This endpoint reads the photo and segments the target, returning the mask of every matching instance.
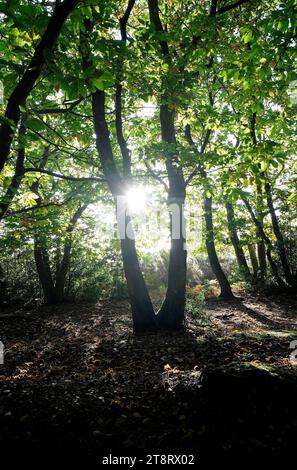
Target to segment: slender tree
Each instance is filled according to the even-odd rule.
[[[227,222],[230,239],[234,249],[235,254],[239,268],[244,276],[246,280],[251,281],[251,273],[239,238],[236,227],[236,222],[234,210],[232,203],[228,202],[225,205],[227,216]]]
[[[224,299],[232,299],[234,296],[228,279],[223,270],[218,257],[215,244],[212,204],[212,197],[208,195],[207,190],[209,185],[207,173],[204,168],[202,163],[199,159],[197,164],[198,170],[204,185],[203,196],[203,212],[205,224],[205,241],[209,262],[212,270],[220,286],[221,292],[220,297]],[[185,136],[188,143],[200,156],[204,153],[206,147],[209,141],[210,135],[210,131],[207,131],[200,152],[198,152],[194,141],[191,134],[191,128],[188,123],[185,130]],[[194,172],[191,176],[195,174]]]

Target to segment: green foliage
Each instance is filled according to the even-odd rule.
[[[205,296],[203,292],[198,292],[198,293],[194,290],[189,289],[187,293],[186,300],[186,313],[188,316],[193,318],[196,322],[201,325],[205,325],[209,322],[208,321],[207,317],[203,311],[203,307],[205,300]]]
[[[297,255],[296,224],[296,105],[290,94],[290,86],[296,79],[296,18],[294,1],[250,2],[221,14],[209,15],[211,2],[181,1],[160,2],[160,13],[164,31],[157,31],[151,26],[146,0],[136,2],[128,22],[126,43],[120,39],[119,21],[127,5],[117,0],[90,0],[75,9],[65,24],[54,48],[45,52],[46,64],[27,101],[19,107],[21,114],[26,116],[26,133],[19,142],[15,137],[9,161],[0,175],[0,203],[12,202],[1,225],[2,263],[8,267],[7,277],[13,291],[20,282],[25,288],[27,297],[41,297],[33,263],[33,240],[39,236],[46,242],[53,271],[58,253],[62,251],[71,214],[81,204],[102,204],[99,216],[87,212],[75,230],[67,292],[68,299],[94,302],[103,297],[125,298],[127,293],[118,246],[113,242],[96,238],[95,230],[96,216],[104,219],[110,209],[110,197],[98,157],[92,119],[91,94],[98,90],[105,91],[107,122],[116,165],[120,171],[123,166],[115,121],[115,84],[121,82],[123,132],[131,152],[134,182],[151,188],[150,204],[165,203],[167,195],[159,179],[168,184],[166,175],[168,160],[181,168],[186,178],[193,176],[187,188],[187,196],[201,214],[204,196],[212,197],[216,247],[224,269],[235,283],[243,278],[237,268],[226,223],[225,202],[230,200],[235,208],[236,230],[247,258],[247,245],[259,243],[259,235],[241,199],[248,199],[256,214],[262,216],[265,232],[270,237],[274,260],[279,264],[278,245],[269,214],[264,190],[267,183],[271,186],[278,219],[291,265],[296,267]],[[54,2],[0,0],[0,77],[4,87],[4,103],[0,105],[0,123],[15,125],[5,117],[5,107],[16,84],[25,72],[49,20]],[[142,227],[137,242],[143,271],[150,289],[166,285],[168,248],[164,243],[156,250],[157,240]],[[201,222],[195,238],[190,238],[188,245],[189,257],[196,258],[196,267],[190,262],[188,282],[192,286],[214,278],[206,261],[205,231]],[[161,104],[166,104],[174,117],[176,143],[165,143],[161,137],[159,117]],[[25,151],[25,173],[18,177],[21,184],[8,194],[20,147]],[[20,261],[21,277],[9,262],[9,256]],[[185,125],[190,125],[194,145],[190,145],[185,136]],[[170,57],[164,58],[159,42],[167,44]],[[254,138],[250,127],[253,116],[255,120]],[[145,113],[145,105],[152,109],[152,113]],[[208,178],[201,177],[201,166]],[[159,239],[164,235],[155,230]],[[268,268],[267,283],[271,275]]]

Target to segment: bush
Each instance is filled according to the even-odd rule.
[[[188,289],[186,297],[186,305],[185,312],[187,317],[187,315],[193,318],[197,321],[202,324],[206,324],[206,318],[203,312],[203,308],[205,300],[205,297],[203,292],[202,291],[198,292],[193,287],[192,289]]]

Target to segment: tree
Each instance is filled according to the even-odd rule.
[[[65,0],[56,7],[45,31],[40,41],[36,47],[34,54],[19,82],[10,95],[0,129],[0,171],[3,169],[6,162],[9,157],[12,140],[20,118],[21,112],[21,108],[25,107],[26,101],[35,84],[41,73],[46,60],[46,53],[52,49],[67,18],[78,2],[78,0]]]
[[[45,239],[36,234],[34,238],[34,255],[37,271],[44,295],[45,304],[51,305],[61,303],[65,300],[65,290],[66,280],[70,267],[72,243],[72,234],[79,219],[87,207],[87,203],[78,207],[73,214],[66,229],[65,238],[63,249],[62,258],[57,260],[54,273],[52,271],[50,264],[49,255]]]
[[[7,106],[2,108],[0,159],[2,163],[0,200],[1,244],[10,253],[24,243],[21,256],[32,257],[35,237],[35,256],[44,288],[51,291],[44,296],[61,299],[71,252],[91,253],[92,263],[96,257],[88,242],[84,252],[76,240],[83,224],[90,228],[97,217],[105,224],[106,212],[92,214],[92,205],[106,207],[113,201],[120,207],[119,220],[121,259],[117,260],[117,269],[122,259],[131,305],[135,332],[165,328],[174,330],[183,327],[187,286],[187,253],[207,253],[214,273],[220,284],[222,298],[233,298],[230,282],[237,278],[252,282],[256,289],[272,282],[291,294],[296,288],[296,244],[294,210],[296,203],[294,155],[296,144],[294,105],[290,101],[288,90],[294,79],[294,40],[296,32],[293,1],[282,2],[230,1],[187,2],[155,0],[99,1],[30,2],[23,0],[18,8],[1,4],[1,73],[8,96]],[[144,258],[144,246],[154,245],[150,234],[145,242],[137,236],[137,225],[128,209],[129,192],[137,187],[150,188],[153,195],[149,203],[155,207],[159,201],[168,207],[162,217],[168,224],[168,237],[162,248],[168,261],[166,294],[159,310],[153,308]],[[202,212],[204,248],[187,236],[185,229],[188,223],[186,199],[197,201],[196,214]],[[85,206],[89,206],[80,224],[74,223],[76,211]],[[234,274],[226,269],[226,264],[234,266]],[[46,163],[39,158],[47,152]],[[102,269],[98,255],[98,272]],[[7,262],[3,253],[0,263]],[[235,268],[236,259],[241,272]]]

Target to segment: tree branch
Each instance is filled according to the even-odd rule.
[[[73,102],[69,107],[63,108],[47,108],[40,110],[34,109],[33,111],[37,113],[38,114],[63,114],[69,112],[70,112],[85,99],[89,97],[90,95],[86,97],[82,97]],[[66,102],[65,105],[67,106]]]
[[[144,161],[145,165],[148,170],[150,175],[156,180],[162,184],[167,192],[169,191],[169,190],[168,186],[161,176],[160,176],[152,169],[148,163],[148,162]]]
[[[69,175],[65,175],[54,172],[40,168],[26,168],[24,173],[33,172],[40,173],[52,176],[58,178],[66,180],[79,182],[80,181],[88,181],[103,182],[107,181],[105,179],[96,177],[74,177]]]
[[[221,14],[234,9],[237,8],[237,7],[249,2],[251,2],[254,0],[238,0],[237,2],[230,4],[218,9],[217,12],[217,14]]]
[[[21,116],[20,106],[24,106],[28,97],[41,74],[44,65],[46,61],[45,51],[52,49],[68,16],[78,3],[78,0],[65,0],[55,9],[41,40],[37,46],[31,61],[21,79],[14,89],[9,98],[5,113],[5,121],[0,128],[0,171],[2,170],[9,156],[12,142],[14,137],[15,131]]]

